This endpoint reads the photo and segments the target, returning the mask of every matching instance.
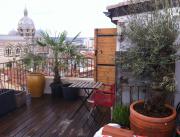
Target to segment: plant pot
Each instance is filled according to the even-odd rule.
[[[24,105],[26,104],[26,92],[22,91],[16,91],[15,89],[14,93],[15,95],[16,107],[19,108]]]
[[[139,113],[134,110],[134,106],[139,103],[143,103],[143,101],[142,100],[134,102],[130,106],[130,124],[131,130],[132,130],[136,133],[134,134],[142,135],[150,137],[171,137],[173,133],[175,126],[176,112],[174,108],[168,105],[165,106],[172,110],[172,114],[170,116],[161,118],[156,118],[145,116]]]
[[[45,84],[45,78],[43,74],[39,73],[31,73],[27,75],[27,85],[28,91],[31,93],[31,97],[41,97],[43,95]]]
[[[0,116],[1,116],[15,109],[16,107],[15,97],[14,94],[14,90],[10,89],[0,89]]]
[[[59,82],[59,84],[55,83],[52,83],[50,84],[52,97],[62,97],[62,86]]]
[[[78,98],[79,94],[79,88],[77,88],[67,87],[71,84],[67,84],[63,85],[63,95],[64,99],[71,101],[76,100]]]

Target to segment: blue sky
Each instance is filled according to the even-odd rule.
[[[106,11],[106,7],[110,5],[117,4],[123,0],[2,0],[0,6],[0,34],[7,34],[10,30],[15,29],[16,31],[18,22],[23,16],[23,11],[26,4],[28,11],[28,15],[34,22],[36,29],[40,29],[52,32],[52,33],[59,32],[66,30],[70,36],[75,36],[78,32],[82,32],[80,36],[85,36],[89,37],[94,35],[94,28],[102,28],[115,27],[114,23],[111,23],[110,19],[103,14],[103,11]]]

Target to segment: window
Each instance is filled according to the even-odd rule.
[[[17,47],[16,50],[16,56],[19,56],[21,52],[21,51],[20,47]]]
[[[10,57],[8,56],[12,56],[12,49],[13,48],[9,47],[5,49],[5,56]]]

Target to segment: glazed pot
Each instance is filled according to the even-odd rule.
[[[31,93],[31,97],[41,97],[43,95],[45,84],[45,78],[43,74],[39,73],[31,73],[27,75],[27,85],[28,91]]]
[[[165,106],[172,110],[172,114],[170,116],[161,118],[156,118],[143,115],[137,112],[136,111],[134,108],[135,105],[139,103],[143,103],[143,101],[142,100],[134,102],[130,106],[130,124],[131,130],[133,130],[135,134],[142,135],[150,137],[171,137],[175,128],[176,112],[176,110],[172,107],[169,105],[167,105]]]

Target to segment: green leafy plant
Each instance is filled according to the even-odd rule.
[[[129,68],[136,80],[140,80],[143,81],[151,87],[152,89],[148,97],[149,97],[146,101],[144,106],[147,113],[152,112],[160,112],[164,111],[164,107],[166,96],[166,91],[171,92],[175,90],[175,79],[174,81],[176,55],[179,45],[175,44],[175,42],[179,34],[178,29],[178,25],[177,21],[173,18],[172,13],[173,12],[170,8],[170,3],[166,2],[161,3],[165,8],[161,10],[158,9],[158,4],[155,0],[156,7],[154,11],[146,13],[140,15],[136,14],[131,16],[128,23],[126,31],[123,33],[131,40],[132,46],[125,55],[122,63]]]
[[[113,110],[113,117],[112,121],[119,124],[123,127],[129,127],[130,121],[129,122],[129,117],[130,113],[129,106],[125,106],[118,104],[117,104]]]
[[[38,66],[43,63],[44,59],[43,57],[37,54],[29,53],[28,52],[24,58],[23,57],[23,62],[26,64],[29,69],[31,69],[32,67],[33,71],[37,72],[36,71]]]
[[[6,67],[11,68],[12,68],[12,62],[7,62]]]
[[[49,33],[47,32],[43,32],[41,33],[42,39],[43,40],[37,41],[38,45],[42,46],[46,46],[51,49],[53,58],[54,58],[53,63],[54,78],[53,83],[59,84],[63,85],[62,84],[59,72],[60,67],[64,67],[64,66],[60,60],[59,62],[59,58],[63,58],[72,57],[78,58],[79,57],[79,53],[77,52],[75,47],[73,47],[72,43],[73,43],[75,39],[79,36],[80,33],[77,34],[71,41],[67,41],[67,33],[68,32],[64,31],[60,33],[59,33],[57,37],[51,37]]]

